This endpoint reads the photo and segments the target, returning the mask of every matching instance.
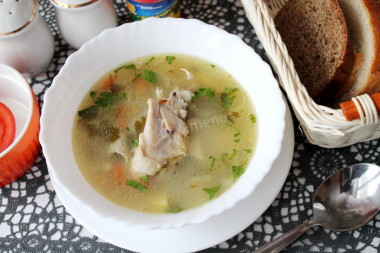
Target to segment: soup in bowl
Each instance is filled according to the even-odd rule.
[[[237,37],[215,27],[196,20],[150,18],[145,20],[106,30],[69,57],[46,94],[41,119],[41,141],[50,173],[61,187],[79,204],[90,211],[128,225],[146,228],[172,228],[201,222],[230,208],[251,194],[270,169],[279,154],[285,126],[285,106],[278,86],[269,68],[250,47],[246,45]]]
[[[88,182],[103,196],[117,204],[136,211],[151,213],[177,213],[197,207],[221,195],[242,175],[254,152],[257,133],[256,117],[253,106],[247,94],[234,78],[221,68],[202,59],[184,55],[168,55],[164,54],[140,58],[124,64],[107,73],[94,85],[83,99],[74,122],[72,139],[74,156],[80,170]]]

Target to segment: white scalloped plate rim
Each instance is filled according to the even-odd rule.
[[[47,164],[57,183],[69,195],[98,215],[120,222],[126,225],[149,229],[181,227],[185,225],[200,223],[231,208],[238,202],[250,195],[269,171],[280,152],[281,142],[284,137],[286,108],[281,92],[269,66],[247,45],[238,37],[216,27],[194,19],[149,18],[142,21],[130,23],[106,30],[85,44],[76,52],[69,56],[59,73],[54,79],[52,85],[45,94],[41,118],[41,129],[40,138]],[[251,98],[256,110],[259,130],[257,148],[252,160],[244,173],[231,188],[219,197],[195,209],[174,214],[151,215],[132,211],[121,207],[107,200],[95,191],[86,181],[77,167],[71,149],[71,130],[75,115],[80,102],[93,84],[108,71],[124,63],[139,57],[164,53],[193,55],[207,60],[211,63],[228,71],[245,89]]]

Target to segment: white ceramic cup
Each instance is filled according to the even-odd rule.
[[[39,14],[36,0],[0,0],[0,63],[11,66],[28,77],[37,75],[45,70],[49,65],[54,52],[54,40],[50,30],[44,19]]]
[[[111,0],[50,0],[55,7],[56,11],[56,18],[59,29],[62,36],[68,44],[77,49],[83,44],[100,33],[102,31],[108,28],[117,26],[117,17],[115,9]]]

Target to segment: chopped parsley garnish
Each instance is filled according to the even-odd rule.
[[[147,187],[140,183],[132,180],[127,180],[126,185],[130,186],[142,192],[146,192],[148,189]]]
[[[239,90],[238,88],[225,88],[224,92],[223,93],[227,95],[225,96],[229,96],[233,93]]]
[[[89,107],[80,111],[78,111],[78,116],[83,117],[81,118],[87,119],[92,117],[96,115],[99,111],[100,107],[96,105],[93,105]]]
[[[173,213],[174,214],[182,211],[182,208],[177,207],[175,208],[170,209],[166,212],[169,213]]]
[[[152,71],[148,70],[144,70],[144,72],[142,78],[147,81],[156,85],[158,84],[158,81],[156,73]]]
[[[235,180],[241,176],[244,172],[244,170],[245,170],[243,165],[238,165],[240,166],[232,166],[233,176],[234,174],[234,180]]]
[[[127,98],[127,94],[125,93],[121,93],[120,95],[119,93],[119,98],[122,99],[126,99]]]
[[[141,76],[141,73],[137,74],[135,72],[134,76],[135,75],[132,81],[133,84],[137,79],[138,78]]]
[[[213,64],[211,64],[209,65],[213,68],[217,67]]]
[[[221,105],[224,110],[227,111],[228,111],[233,102],[233,101],[235,98],[235,96],[231,97],[222,97]]]
[[[166,56],[166,61],[170,64],[174,61],[176,57],[174,56]]]
[[[116,73],[122,69],[124,69],[124,66],[122,66],[114,70],[114,73]]]
[[[124,99],[128,98],[126,93],[121,93],[117,95],[114,94],[110,92],[101,92],[97,98],[96,96],[97,92],[93,91],[91,92],[90,93],[90,97],[95,100],[93,105],[89,106],[89,107],[82,110],[78,111],[78,116],[79,116],[85,119],[88,119],[94,116],[96,116],[100,109],[100,108],[104,108],[108,109],[114,105],[119,99]]]
[[[136,66],[134,64],[130,64],[126,66],[125,65],[125,69],[131,69],[136,70]]]
[[[124,65],[114,70],[114,73],[116,73],[121,70],[124,69],[131,69],[136,70],[136,66],[133,64],[127,64],[129,65]]]
[[[133,140],[132,145],[136,147],[140,146],[139,145],[139,141],[137,138]]]
[[[144,64],[147,65],[155,59],[155,57],[152,57]]]
[[[199,88],[197,92],[196,90],[193,94],[193,98],[192,99],[193,101],[197,100],[200,96],[207,96],[209,101],[212,101],[214,99],[215,95],[215,90],[210,88]]]
[[[235,139],[234,141],[235,143],[239,143],[240,141],[240,139]]]
[[[100,96],[96,98],[95,103],[97,105],[104,108],[106,107],[108,108],[115,104],[116,100],[116,99],[115,95],[110,92],[102,92],[98,95]]]
[[[221,104],[222,108],[226,111],[228,111],[234,100],[236,96],[230,96],[235,92],[239,90],[236,88],[225,88],[224,92],[222,93],[221,94]]]
[[[237,151],[234,147],[232,153],[229,157],[230,160],[234,158],[236,156],[237,152]]]
[[[204,191],[209,195],[209,199],[212,199],[215,195],[220,189],[221,187],[219,186],[215,186],[217,187],[209,188],[203,188],[203,192]]]
[[[250,153],[252,152],[251,149],[243,149],[245,152]]]
[[[226,125],[231,128],[239,132],[241,132],[241,130],[232,125],[230,122],[227,122]]]
[[[142,181],[148,185],[149,185],[148,178],[148,176],[146,175],[140,178],[141,180]]]
[[[252,123],[256,123],[256,118],[254,114],[250,114],[250,119]]]
[[[92,99],[94,99],[96,96],[97,92],[95,91],[91,91],[90,94],[89,94]]]
[[[211,159],[210,166],[210,168],[212,168],[215,162],[215,158],[213,156],[209,156],[209,159]]]
[[[128,127],[126,127],[126,131],[130,131],[130,128]]]
[[[241,135],[240,131],[239,133],[234,134],[234,137],[236,137],[240,135]]]

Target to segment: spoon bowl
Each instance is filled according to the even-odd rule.
[[[345,231],[357,228],[367,223],[378,211],[380,207],[380,167],[370,164],[357,164],[338,171],[326,179],[318,188],[314,197],[313,206],[313,218],[318,224],[331,230],[340,231]]]
[[[317,188],[313,201],[313,215],[310,219],[260,248],[256,253],[265,252],[278,252],[295,240],[310,228],[316,225],[319,225],[334,231],[346,231],[355,229],[365,224],[369,221],[376,215],[380,208],[380,167],[372,164],[361,163],[349,166],[339,170],[324,180],[322,184]]]

